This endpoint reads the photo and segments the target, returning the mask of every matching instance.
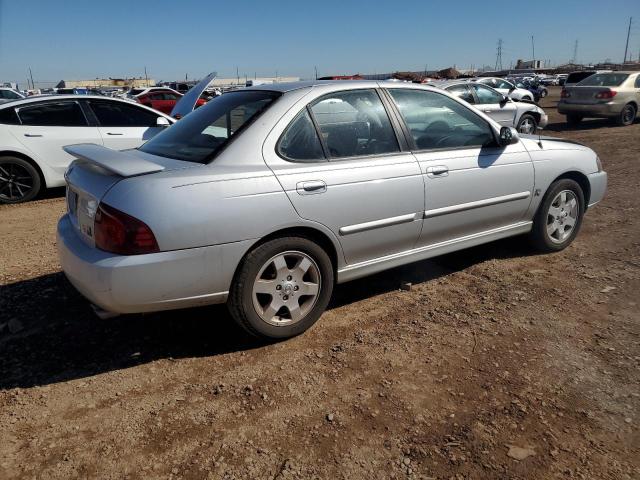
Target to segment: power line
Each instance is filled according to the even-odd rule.
[[[501,70],[503,69],[502,64],[502,54],[503,40],[499,38],[497,46],[497,53],[495,66],[494,70],[496,71]]]

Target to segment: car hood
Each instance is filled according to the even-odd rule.
[[[201,80],[200,82],[187,91],[175,105],[171,112],[171,116],[175,118],[182,118],[192,111],[193,111],[202,93],[217,76],[217,72],[212,72]]]
[[[523,141],[525,145],[528,149],[533,148],[537,149],[570,150],[580,150],[591,151],[591,149],[582,143],[576,141],[553,137],[533,134],[518,134],[519,138]],[[539,147],[541,143],[542,147]]]

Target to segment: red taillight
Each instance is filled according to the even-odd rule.
[[[95,215],[94,224],[95,245],[102,250],[123,255],[132,255],[158,252],[159,248],[153,232],[145,223],[127,214],[107,205],[101,203]]]
[[[595,96],[596,99],[610,99],[616,96],[617,92],[612,90],[605,90],[597,93]]]
[[[561,91],[561,98],[569,98],[571,95],[564,87]]]

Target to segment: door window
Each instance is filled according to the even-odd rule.
[[[446,89],[446,90],[453,95],[471,104],[476,103],[473,95],[466,85],[455,85]]]
[[[495,142],[493,130],[487,122],[476,114],[469,108],[445,95],[435,92],[423,90],[403,89],[390,89],[389,91],[405,121],[412,135],[416,148],[420,150],[431,149],[443,149],[492,146]]]
[[[370,155],[376,155],[396,152],[400,150],[397,138],[383,104],[375,89],[345,91],[333,93],[320,98],[310,107],[326,146],[330,158],[341,158]]]
[[[293,120],[279,141],[278,150],[281,156],[294,161],[305,162],[324,161],[325,159],[321,144],[316,130],[306,108]]]
[[[101,126],[108,127],[156,127],[158,115],[145,109],[115,101],[89,101],[88,103],[95,114]]]
[[[87,121],[78,102],[73,101],[71,102],[41,103],[36,105],[23,107],[18,110],[18,114],[23,125],[44,126],[88,126]]]
[[[476,84],[471,87],[475,90],[476,95],[478,99],[478,104],[498,104],[503,101],[503,96],[498,92],[494,90],[483,85],[478,85]]]
[[[23,98],[15,92],[14,92],[10,90],[0,90],[0,98],[7,99],[18,99]]]

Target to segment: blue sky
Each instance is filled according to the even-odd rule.
[[[405,0],[389,2],[334,0],[312,1],[187,1],[74,1],[0,0],[0,81],[17,81],[25,85],[29,65],[37,83],[70,79],[144,75],[145,65],[151,78],[163,80],[200,77],[211,71],[218,71],[220,76],[235,76],[237,65],[240,75],[293,75],[311,79],[316,65],[320,75],[385,72],[442,68],[453,64],[462,69],[485,64],[494,65],[498,38],[503,38],[503,66],[519,58],[529,59],[531,55],[531,34],[535,36],[536,57],[560,64],[571,58],[575,39],[579,40],[578,61],[622,60],[629,15],[634,17],[630,48],[636,59],[640,49],[640,0],[611,0],[606,2],[589,0],[484,2],[478,1],[436,2]]]

